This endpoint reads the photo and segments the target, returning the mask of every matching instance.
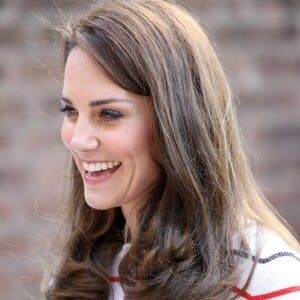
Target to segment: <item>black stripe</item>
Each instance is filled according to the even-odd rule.
[[[278,252],[266,258],[260,258],[258,259],[258,263],[265,264],[272,261],[273,260],[283,257],[291,257],[295,259],[300,262],[300,258],[298,257],[294,254],[290,252]],[[237,250],[232,250],[232,253],[235,255],[245,258],[249,258],[249,254],[245,252]],[[251,256],[252,261],[254,261],[256,260],[256,256]]]

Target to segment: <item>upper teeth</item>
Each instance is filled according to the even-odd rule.
[[[100,171],[110,169],[121,164],[121,162],[117,161],[108,161],[110,162],[105,162],[89,163],[83,162],[84,169],[89,172]]]

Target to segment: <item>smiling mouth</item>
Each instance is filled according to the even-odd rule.
[[[90,177],[105,177],[112,174],[113,173],[120,167],[121,163],[122,162],[116,161],[107,161],[109,162],[105,162],[89,163],[83,162],[83,166],[85,171],[85,176]]]

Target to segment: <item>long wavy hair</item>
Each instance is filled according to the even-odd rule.
[[[71,169],[70,194],[67,207],[66,222],[68,230],[65,239],[65,244],[57,265],[51,275],[56,280],[44,291],[48,300],[70,299],[107,299],[110,288],[110,272],[114,258],[125,242],[130,242],[131,246],[119,265],[120,278],[126,299],[184,300],[195,299],[228,299],[232,288],[242,272],[241,262],[233,255],[233,236],[237,237],[234,245],[240,250],[250,251],[245,235],[247,227],[252,224],[269,228],[285,238],[295,249],[299,246],[284,223],[265,199],[255,183],[244,154],[238,134],[235,114],[229,86],[216,54],[203,29],[186,9],[170,1],[154,0],[109,0],[100,2],[85,16],[71,22],[59,29],[65,42],[65,61],[73,47],[79,47],[87,51],[110,78],[125,89],[140,95],[148,96],[153,105],[156,140],[159,146],[157,161],[161,168],[161,178],[148,200],[138,211],[136,234],[125,239],[126,223],[119,207],[103,211],[95,210],[87,205],[84,199],[82,179],[73,161]]]

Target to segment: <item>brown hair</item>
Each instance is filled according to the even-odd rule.
[[[64,27],[62,31],[65,42],[65,60],[73,47],[80,47],[89,53],[110,78],[122,87],[137,94],[148,96],[153,104],[157,140],[159,144],[162,178],[148,202],[139,210],[136,234],[130,239],[131,247],[121,262],[119,269],[122,286],[127,299],[228,299],[231,290],[241,272],[240,262],[232,253],[232,235],[237,237],[239,250],[249,251],[245,235],[249,220],[279,233],[294,247],[299,247],[297,243],[258,190],[248,166],[238,135],[230,89],[216,54],[201,26],[185,9],[169,1],[149,0],[110,0],[101,2],[84,17]],[[73,162],[72,169],[71,192],[68,205],[67,223],[69,230],[64,250],[54,274],[55,282],[45,293],[47,299],[107,299],[110,287],[110,270],[114,257],[124,242],[125,220],[119,208],[100,211],[94,210],[84,202],[82,178]]]

